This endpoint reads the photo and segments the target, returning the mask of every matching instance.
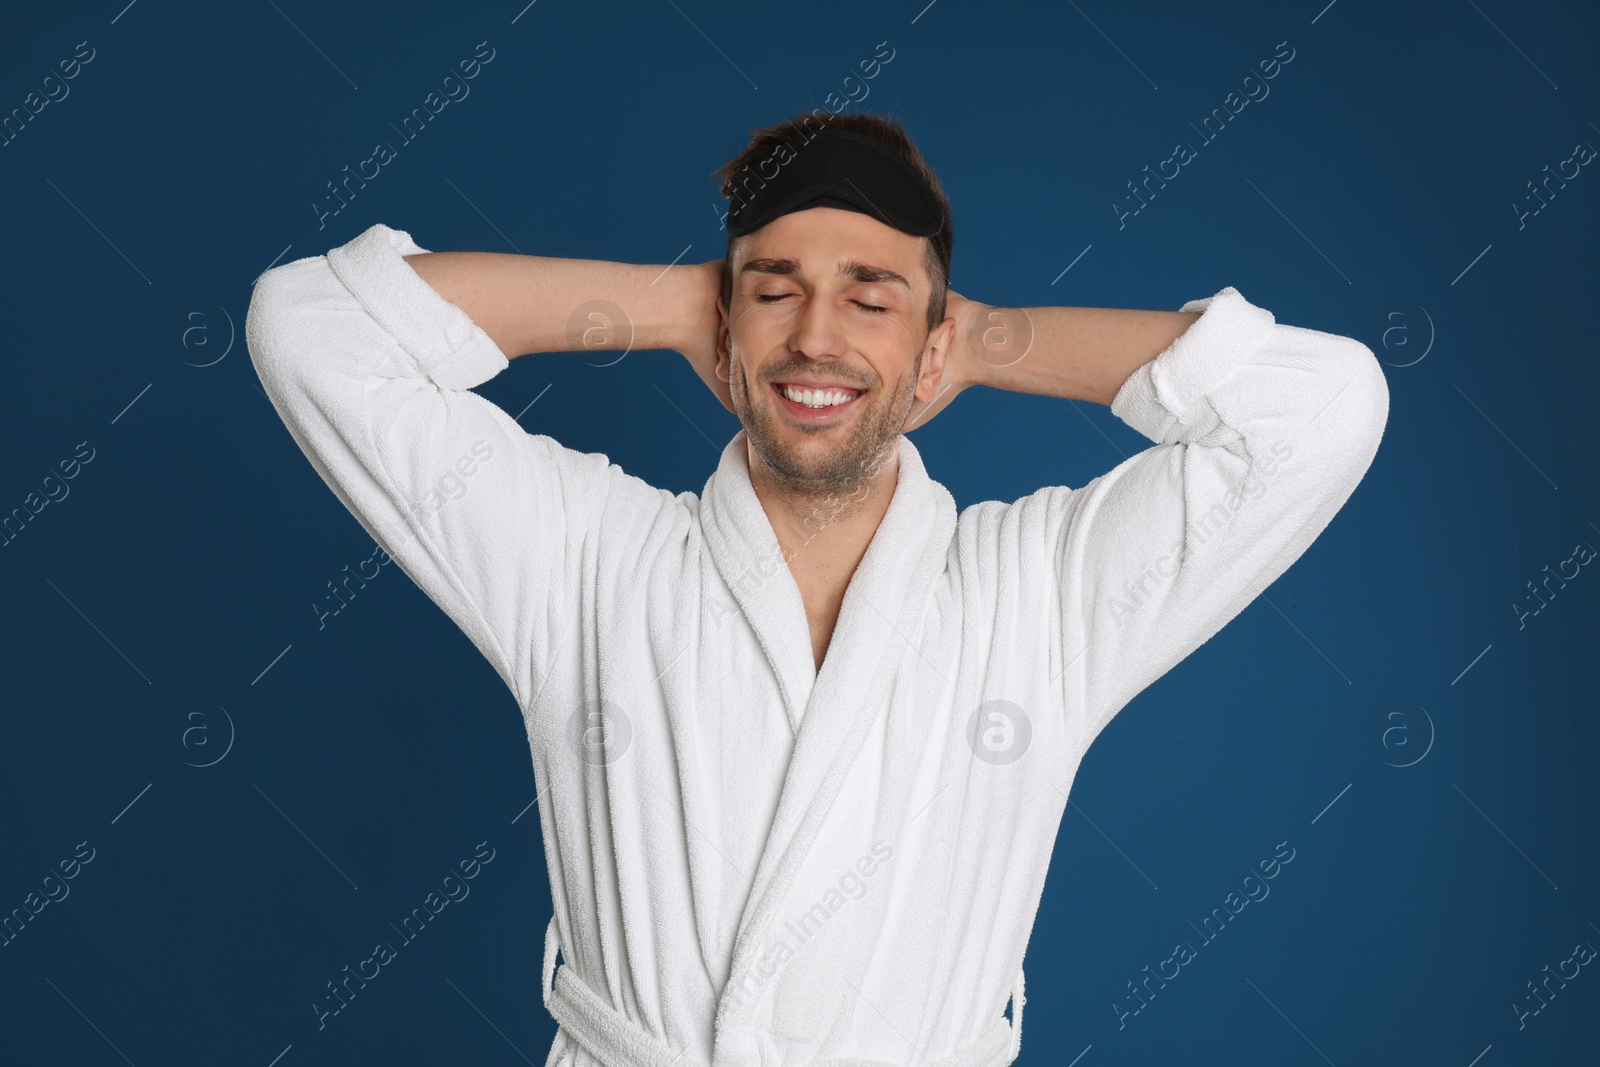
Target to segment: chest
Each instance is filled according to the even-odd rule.
[[[811,641],[814,666],[819,673],[827,653],[851,575],[796,575],[796,580],[804,607]]]

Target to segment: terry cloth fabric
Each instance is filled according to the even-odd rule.
[[[475,644],[514,694],[526,721],[554,908],[547,962],[563,956],[546,1004],[562,1023],[548,1058],[552,1067],[598,1067],[619,1041],[649,1062],[664,1054],[686,1065],[1010,1063],[1021,1035],[1006,1023],[1072,778],[1091,741],[1132,697],[1211,637],[1300,556],[1348,498],[1373,459],[1387,418],[1388,389],[1371,350],[1347,337],[1277,323],[1232,287],[1183,306],[1202,315],[1119,389],[1110,410],[1154,443],[1089,483],[957,508],[902,435],[895,495],[848,588],[823,668],[816,671],[801,596],[750,482],[744,433],[732,439],[699,495],[656,489],[597,454],[578,452],[525,427],[471,389],[506,369],[507,359],[478,325],[424,282],[400,256],[424,251],[405,232],[377,224],[341,247],[268,270],[256,283],[245,332],[261,381],[297,444],[359,522]]]

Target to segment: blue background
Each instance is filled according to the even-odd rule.
[[[1283,322],[1357,337],[1385,362],[1393,410],[1372,471],[1315,546],[1236,621],[1121,711],[1081,765],[1028,952],[1023,1064],[1530,1064],[1596,1062],[1600,977],[1588,966],[1536,1016],[1526,984],[1599,937],[1595,700],[1600,581],[1587,566],[1535,615],[1527,585],[1599,538],[1592,324],[1600,177],[1587,166],[1534,216],[1527,184],[1600,137],[1594,60],[1600,13],[1580,3],[1026,4],[961,0],[761,6],[706,0],[579,4],[111,3],[8,14],[0,51],[0,112],[10,113],[86,40],[95,57],[0,150],[8,262],[3,293],[8,354],[0,375],[0,513],[11,514],[81,445],[94,458],[0,550],[6,628],[0,782],[0,911],[9,914],[83,841],[95,857],[0,953],[0,1061],[88,1064],[543,1063],[555,1027],[538,998],[549,899],[527,742],[513,697],[449,619],[392,567],[319,630],[314,605],[375,547],[305,460],[260,389],[241,336],[253,280],[269,265],[324,252],[381,220],[426,246],[663,263],[722,256],[721,201],[707,175],[756,128],[820,105],[885,40],[895,53],[851,109],[899,114],[943,180],[955,207],[954,288],[986,303],[1171,309],[1231,284]],[[609,366],[575,353],[524,360],[480,390],[513,414],[550,388],[522,423],[670,490],[699,492],[737,424],[674,353],[641,351]],[[1098,405],[973,389],[912,438],[960,506],[1090,480],[1149,443]],[[483,841],[496,857],[415,943],[320,1032],[309,1005]],[[326,190],[485,40],[495,58],[344,210],[317,225]],[[1283,841],[1295,857],[1211,945],[1190,930]],[[1193,129],[1283,43],[1294,57],[1209,145]],[[1135,216],[1126,186],[1182,139],[1198,156]],[[1136,1016],[1127,984],[1187,939],[1199,955]]]

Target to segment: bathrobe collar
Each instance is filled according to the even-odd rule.
[[[733,950],[732,975],[740,974],[788,883],[794,879],[874,719],[882,713],[896,664],[902,662],[951,548],[957,518],[954,500],[946,488],[929,477],[916,447],[903,434],[898,437],[898,477],[891,502],[848,586],[821,671],[815,671],[810,633],[799,588],[783,557],[774,528],[756,494],[749,474],[746,432],[741,430],[723,451],[718,468],[703,488],[700,516],[708,551],[759,641],[778,684],[796,741],[776,812],[741,919]]]

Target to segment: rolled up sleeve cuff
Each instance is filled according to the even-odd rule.
[[[468,390],[505,371],[510,362],[494,341],[461,308],[442,297],[401,257],[429,251],[415,244],[409,233],[377,223],[344,245],[329,250],[326,258],[333,271],[379,324],[394,336],[416,368],[441,388],[454,391]]]
[[[1129,425],[1154,441],[1168,440],[1174,422],[1198,399],[1205,395],[1239,366],[1247,361],[1263,337],[1276,324],[1272,313],[1248,301],[1232,285],[1209,297],[1189,301],[1178,310],[1202,314],[1164,350],[1129,376],[1112,400],[1111,411]]]

